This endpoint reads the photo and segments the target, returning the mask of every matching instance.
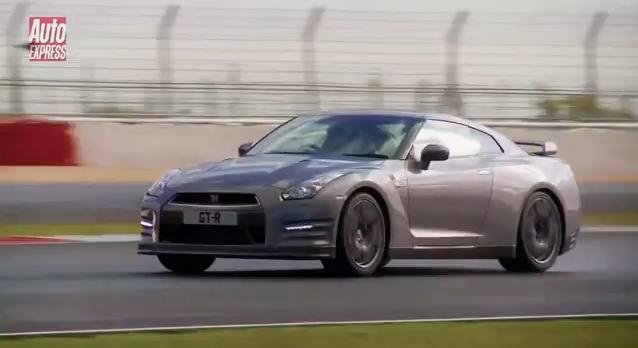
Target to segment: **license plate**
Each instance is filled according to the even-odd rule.
[[[225,211],[206,210],[204,211],[184,211],[183,216],[183,223],[191,225],[237,225],[237,212]]]

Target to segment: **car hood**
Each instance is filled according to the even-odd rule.
[[[228,159],[218,162],[205,163],[192,168],[185,169],[170,179],[168,186],[174,188],[184,185],[199,184],[238,186],[271,186],[281,188],[286,188],[298,183],[316,176],[334,171],[349,171],[378,168],[383,161],[377,160],[350,158],[352,157],[321,158],[305,155],[269,154],[261,154],[233,159]]]

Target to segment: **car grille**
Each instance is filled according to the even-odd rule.
[[[243,193],[226,193],[204,192],[191,192],[187,193],[177,193],[171,202],[178,204],[214,205],[258,205],[257,197],[253,194]]]

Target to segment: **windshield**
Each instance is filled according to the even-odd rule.
[[[328,116],[299,117],[278,128],[260,141],[249,151],[248,155],[268,153],[303,154],[322,154],[356,156],[376,158],[394,158],[408,133],[421,120],[417,118],[396,116],[336,115]]]

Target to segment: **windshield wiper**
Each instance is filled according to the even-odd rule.
[[[384,159],[388,159],[388,156],[382,154],[368,153],[345,153],[340,155],[346,156],[365,157],[377,158]]]
[[[311,152],[293,151],[274,151],[270,152],[265,152],[265,154],[296,154],[303,155],[312,154]]]

